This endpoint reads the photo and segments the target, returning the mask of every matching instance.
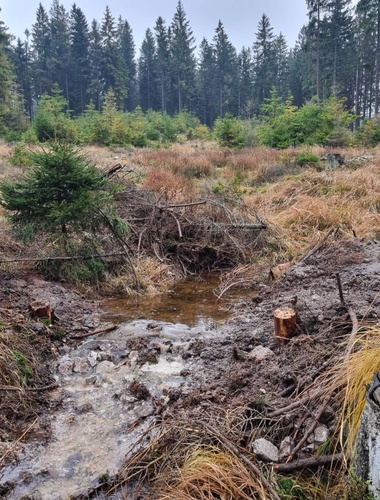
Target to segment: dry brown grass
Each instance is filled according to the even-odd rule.
[[[195,188],[194,183],[183,175],[163,168],[155,167],[150,170],[143,181],[143,188],[165,196],[173,202],[178,202],[187,200],[190,201],[193,199]]]
[[[259,213],[271,223],[285,232],[288,239],[294,242],[294,253],[301,251],[314,240],[331,227],[338,227],[360,237],[371,238],[377,238],[380,234],[380,216],[379,211],[380,177],[377,164],[372,164],[355,171],[345,169],[331,172],[318,172],[314,170],[307,170],[295,176],[290,176],[277,183],[268,185],[262,190],[252,195],[247,197],[247,202],[253,206]]]
[[[141,294],[153,296],[166,291],[177,281],[182,277],[177,269],[154,258],[145,256],[132,261],[139,280],[139,290]],[[136,293],[136,285],[134,277],[129,266],[125,266],[118,274],[118,276],[109,276],[102,287],[102,294],[110,296],[120,295],[127,296],[134,296]]]
[[[374,325],[361,325],[351,350],[347,356],[346,350],[343,355],[338,356],[333,368],[320,378],[320,384],[326,388],[324,396],[334,394],[334,400],[339,402],[340,411],[336,428],[335,439],[340,445],[348,460],[353,458],[356,440],[358,434],[362,416],[365,406],[367,389],[376,372],[380,372],[380,324]]]
[[[127,460],[119,474],[111,491],[113,491],[123,485],[133,485],[138,489],[148,483],[152,497],[162,500],[210,500],[217,497],[223,500],[260,500],[279,499],[272,481],[270,470],[259,464],[251,453],[234,445],[232,435],[222,434],[221,430],[226,422],[214,422],[212,428],[200,419],[192,422],[184,415],[185,419],[178,418],[166,419],[160,424],[151,426],[135,445],[136,451]]]
[[[196,445],[188,451],[188,454],[178,472],[178,477],[173,485],[169,485],[164,492],[160,494],[159,500],[168,500],[210,500],[215,498],[241,500],[266,499],[270,498],[259,478],[253,476],[252,472],[246,466],[239,457],[229,452],[223,451],[215,446],[208,446]]]

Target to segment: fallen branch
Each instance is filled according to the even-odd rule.
[[[104,333],[110,332],[115,330],[119,327],[117,325],[113,325],[103,329],[92,332],[88,332],[83,334],[74,336],[70,336],[70,339],[80,339],[95,335],[98,335]]]
[[[99,254],[84,256],[77,255],[75,256],[63,256],[40,258],[20,258],[0,260],[0,263],[26,262],[37,262],[60,261],[83,260],[94,259],[98,259],[117,256],[125,256],[126,252],[121,253],[117,253]]]
[[[4,459],[16,446],[23,438],[34,426],[37,422],[38,421],[38,417],[36,417],[36,418],[32,423],[24,432],[10,447],[0,458],[0,464],[2,463]]]
[[[298,443],[292,450],[288,459],[290,461],[292,460],[294,456],[302,447],[305,443],[309,437],[314,431],[318,425],[321,417],[326,408],[331,400],[332,396],[332,394],[328,396],[327,396],[321,406],[314,420],[314,421],[306,431],[303,436],[301,440]]]
[[[330,229],[324,237],[301,258],[298,262],[299,263],[303,263],[321,248],[329,237],[336,231],[336,228],[330,228]]]
[[[58,387],[58,385],[56,384],[50,384],[50,385],[39,387],[33,388],[29,388],[10,386],[0,386],[0,391],[5,391],[34,392],[41,392],[54,389]]]
[[[347,362],[355,342],[356,337],[358,330],[358,320],[356,315],[352,308],[346,305],[343,293],[343,291],[339,273],[336,273],[337,284],[340,298],[341,304],[346,308],[351,320],[352,324],[352,328],[350,336],[347,345],[344,360],[345,364]]]
[[[343,453],[337,453],[339,454],[326,455],[318,457],[311,457],[309,458],[296,460],[292,462],[286,463],[275,464],[274,467],[275,471],[279,473],[294,472],[292,471],[308,468],[313,468],[326,465],[331,465],[337,462],[341,462],[345,459]]]
[[[208,202],[206,200],[202,200],[202,201],[195,202],[191,202],[179,204],[174,204],[162,206],[157,206],[157,208],[161,209],[180,208],[184,208],[186,207],[200,205],[205,204]]]

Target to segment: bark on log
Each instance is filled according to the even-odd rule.
[[[333,464],[337,462],[341,462],[345,459],[342,453],[327,455],[316,457],[311,457],[309,458],[296,460],[291,462],[276,464],[274,466],[275,471],[281,473],[293,472],[296,470],[300,470],[308,468],[313,468]]]
[[[274,319],[275,335],[278,342],[283,345],[293,336],[297,335],[299,328],[297,324],[297,315],[295,311],[290,307],[280,307],[274,311]]]
[[[356,442],[353,467],[358,476],[368,483],[370,492],[375,500],[380,500],[380,373],[376,373],[368,389],[366,398],[367,403],[362,416],[360,428]]]

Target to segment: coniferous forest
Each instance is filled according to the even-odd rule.
[[[2,21],[0,27],[0,125],[2,136],[17,137],[33,122],[37,139],[42,140],[57,129],[58,115],[63,114],[73,122],[81,118],[82,142],[145,144],[147,139],[160,136],[160,128],[165,130],[163,139],[168,140],[189,123],[197,125],[195,135],[206,134],[206,128],[226,124],[221,122],[227,117],[229,127],[244,127],[239,121],[262,124],[254,139],[271,146],[283,147],[305,143],[346,143],[345,130],[353,131],[378,114],[380,105],[380,2],[376,0],[359,0],[356,5],[351,0],[307,0],[308,22],[301,28],[295,47],[290,47],[281,33],[274,33],[270,19],[264,14],[258,19],[251,46],[238,49],[231,43],[222,22],[218,23],[212,40],[202,39],[197,47],[183,3],[179,1],[171,21],[158,17],[155,26],[147,28],[141,48],[136,47],[133,36],[133,28],[124,17],[115,17],[107,6],[101,20],[87,20],[79,5],[73,4],[69,12],[57,0],[53,0],[49,11],[39,4],[34,23],[25,33],[25,39],[15,39]],[[126,131],[128,120],[136,125],[149,119],[148,132]],[[63,135],[78,135],[70,124],[61,122],[58,128]],[[366,126],[372,142],[377,142],[377,123]],[[168,117],[182,115],[182,124],[168,124]],[[339,123],[329,128],[328,121],[338,116]],[[319,130],[305,131],[313,120]],[[237,131],[235,137],[237,144],[242,144]],[[97,119],[96,130],[88,130]],[[319,133],[326,126],[328,131]]]

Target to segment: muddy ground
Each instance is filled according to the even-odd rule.
[[[17,322],[34,333],[31,340],[40,369],[30,387],[56,386],[41,392],[22,392],[21,396],[30,398],[33,411],[23,417],[14,410],[21,392],[1,388],[2,426],[0,448],[3,470],[0,474],[0,490],[5,498],[35,498],[34,493],[39,492],[39,498],[83,498],[99,484],[100,468],[86,468],[87,478],[81,473],[80,484],[75,484],[75,468],[70,461],[70,472],[61,473],[66,462],[42,466],[35,458],[39,454],[54,460],[48,441],[61,442],[55,434],[57,425],[86,426],[93,416],[94,422],[102,418],[97,408],[109,399],[115,419],[111,422],[117,436],[138,438],[137,430],[146,431],[148,425],[178,418],[217,426],[229,415],[236,423],[234,433],[239,445],[252,451],[257,438],[266,438],[280,450],[279,462],[286,460],[284,440],[294,446],[310,423],[310,406],[306,414],[303,407],[274,414],[277,410],[288,406],[333,364],[339,352],[343,352],[352,326],[346,307],[351,306],[360,321],[373,324],[380,320],[380,242],[330,238],[320,249],[300,264],[294,264],[277,282],[253,285],[260,291],[256,299],[241,302],[227,323],[207,330],[190,329],[183,325],[167,325],[149,321],[122,326],[114,332],[78,340],[71,338],[101,328],[102,302],[87,299],[57,283],[48,283],[34,276],[2,275],[1,280],[1,313],[4,320]],[[285,345],[280,345],[274,335],[273,310],[288,304],[298,312],[299,333]],[[328,439],[336,423],[337,406],[333,400],[323,413],[318,430],[299,451],[295,459],[310,455]],[[53,304],[58,319],[52,327],[28,317],[28,304],[36,299]],[[91,386],[90,405],[83,398],[84,388],[78,389],[81,379]],[[131,491],[128,498],[159,498],[156,490],[134,497]],[[346,306],[342,304],[337,285],[337,272],[340,277]],[[35,421],[20,443],[12,447],[12,440],[16,439]],[[23,468],[23,460],[26,465],[39,480],[35,481]],[[114,476],[115,472],[111,467],[103,472]],[[113,467],[121,467],[120,455]],[[114,498],[123,498],[117,489]],[[115,443],[121,454],[125,449]],[[41,484],[51,481],[53,486]]]

